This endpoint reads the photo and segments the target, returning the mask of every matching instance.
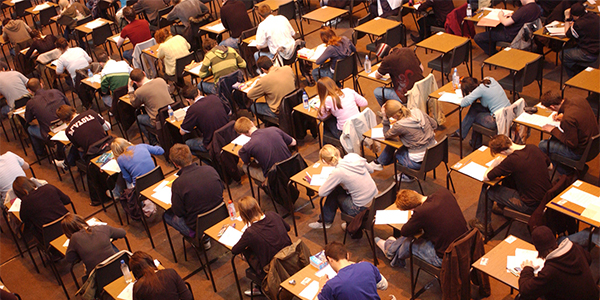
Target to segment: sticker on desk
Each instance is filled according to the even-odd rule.
[[[578,187],[582,184],[582,181],[581,180],[577,180],[577,181],[573,183],[573,186]]]
[[[512,49],[510,47],[506,47],[505,49],[504,47],[504,51],[509,51]]]
[[[515,237],[511,235],[512,236],[507,237],[504,241],[508,243],[509,244],[510,244],[515,241],[516,241],[516,237]]]
[[[442,35],[445,33],[443,32],[439,31],[441,32],[436,33],[436,35]]]
[[[557,204],[562,206],[563,205],[568,201],[564,199],[562,199],[558,201]]]
[[[591,67],[587,67],[585,70],[585,71],[590,72],[594,70],[595,69]]]
[[[314,168],[318,168],[320,166],[320,162],[319,164],[318,162],[314,164],[313,167]]]
[[[374,20],[378,20],[382,18],[379,17],[375,17],[377,18],[374,18]]]
[[[487,150],[489,148],[487,146],[483,145],[478,149],[478,150],[483,152]]]
[[[302,286],[303,285],[306,285],[312,280],[308,277],[307,277],[305,278],[301,281]]]
[[[487,265],[489,259],[485,257],[482,257],[480,261],[480,265],[484,266]]]

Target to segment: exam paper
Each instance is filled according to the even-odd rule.
[[[462,173],[466,175],[474,178],[480,181],[484,181],[483,180],[484,175],[487,168],[478,164],[474,162],[470,162],[459,170]]]
[[[100,222],[98,219],[94,218],[92,218],[86,221],[86,222],[89,226],[106,225],[108,224],[104,222]]]
[[[380,128],[372,128],[371,131],[371,138],[374,139],[385,139],[383,129],[383,127],[378,127]]]
[[[250,141],[250,137],[247,136],[242,134],[233,140],[232,143],[238,145],[242,146],[246,144],[246,143]]]
[[[62,130],[55,134],[51,139],[51,140],[58,141],[69,141],[64,130]]]
[[[516,122],[517,121],[537,126],[541,127],[545,125],[551,125],[555,127],[559,127],[561,122],[557,121],[553,121],[552,115],[546,117],[538,114],[531,114],[524,112],[516,118]]]
[[[180,121],[184,119],[186,114],[187,109],[181,108],[174,111],[174,116],[176,120],[176,121]]]
[[[600,198],[589,193],[583,191],[574,187],[570,187],[561,197],[563,199],[580,206],[586,209],[591,203],[596,205],[600,204]]]
[[[96,83],[100,84],[101,83],[101,79],[102,79],[100,74],[96,74],[94,75],[88,80],[92,83]]]
[[[332,268],[330,264],[327,265],[327,266],[320,270],[315,273],[316,276],[320,278],[321,277],[325,275],[327,275],[329,279],[330,279],[334,278],[337,274]]]
[[[410,211],[394,210],[376,210],[375,223],[376,225],[399,224],[403,224],[407,223],[410,216]]]
[[[335,167],[331,166],[323,166],[320,174],[326,177],[328,177],[335,169]]]
[[[120,173],[121,171],[121,170],[116,160],[116,159],[113,158],[101,167],[101,170],[111,171],[115,173]]]
[[[507,256],[507,270],[514,270],[520,273],[521,269],[521,265],[525,260],[529,260],[533,262],[534,270],[535,275],[543,268],[544,264],[544,260],[537,257],[539,252],[533,250],[529,250],[517,248],[514,256]]]
[[[38,5],[32,10],[34,11],[38,11],[42,10],[46,8],[48,8],[51,6],[47,3],[43,3],[43,4]]]
[[[189,70],[189,72],[197,75],[200,73],[200,70],[202,66],[202,63],[199,64],[199,65]]]
[[[319,291],[319,282],[315,280],[313,280],[310,284],[301,291],[299,295],[303,298],[311,300],[313,300],[318,293]]]
[[[226,29],[222,23],[218,23],[218,24],[212,26],[208,26],[207,28],[215,32],[222,32],[226,30]]]
[[[67,123],[63,123],[63,124],[57,127],[52,128],[51,130],[53,133],[57,133],[61,131],[64,131],[68,126],[68,124]]]
[[[315,48],[314,51],[314,52],[310,59],[315,61],[320,58],[321,55],[323,54],[327,47],[325,44],[321,44]]]
[[[320,99],[318,95],[316,96],[315,96],[309,100],[309,106],[314,109],[318,109],[320,106]]]
[[[133,287],[135,283],[136,282],[130,282],[117,297],[117,299],[128,300],[132,300],[133,298]]]
[[[462,96],[462,91],[459,95],[457,92],[453,93],[444,92],[440,97],[438,100],[439,101],[452,103],[458,105],[460,105],[461,102],[463,97]],[[461,90],[456,90],[459,91]]]
[[[589,204],[588,206],[581,214],[582,217],[585,217],[593,220],[600,221],[600,204]]]
[[[16,198],[13,202],[8,211],[11,212],[16,213],[20,212],[21,200],[20,198]]]
[[[171,201],[172,193],[171,187],[166,186],[152,194],[152,197],[155,198],[164,203],[171,205]]]
[[[256,40],[252,40],[248,45],[248,47],[256,47],[257,45],[257,44]]]
[[[63,245],[61,245],[65,248],[68,248],[68,244],[69,246],[70,239],[67,239]]]
[[[219,242],[227,246],[233,247],[239,241],[242,236],[242,232],[236,229],[229,225],[223,234],[219,239]]]
[[[486,10],[491,11],[483,18],[487,19],[499,21],[499,19],[498,15],[500,11],[503,11],[505,16],[513,13],[511,10],[507,10],[488,8],[484,8],[484,10]]]
[[[328,177],[329,176],[325,176],[322,174],[315,174],[311,176],[310,185],[313,186],[319,186],[323,185]]]
[[[92,30],[103,25],[105,22],[101,20],[96,20],[89,22],[84,26],[87,28]]]
[[[377,70],[375,70],[368,74],[369,77],[376,78],[376,76]],[[390,78],[389,74],[384,75],[382,78],[379,79],[382,80],[386,81],[390,80]]]
[[[249,84],[244,84],[244,88],[243,86],[242,91],[246,93],[250,91],[257,83],[260,79],[261,78],[256,78],[258,79],[253,80],[251,84],[247,85]]]

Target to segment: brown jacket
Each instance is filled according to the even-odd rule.
[[[279,298],[277,296],[280,284],[288,278],[310,264],[310,250],[303,241],[299,239],[291,245],[279,251],[269,265],[265,266],[263,270],[267,274],[262,283],[262,287],[269,299],[292,299],[293,295],[284,290],[281,294]]]
[[[599,133],[598,125],[595,116],[591,107],[587,100],[583,98],[574,98],[570,99],[565,99],[558,112],[559,114],[563,112],[563,118],[559,125],[562,131],[558,128],[554,128],[551,132],[552,136],[568,147],[574,152],[580,155],[582,155],[587,145],[591,138]]]
[[[287,95],[296,89],[295,76],[293,71],[290,66],[278,67],[274,66],[270,69],[268,74],[259,79],[255,86],[250,90],[248,91],[247,96],[251,99],[257,99],[264,96],[267,103],[273,113],[279,113],[279,109],[282,99]]]

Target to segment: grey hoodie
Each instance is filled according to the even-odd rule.
[[[5,41],[10,41],[12,45],[31,39],[29,32],[31,30],[25,22],[21,20],[10,20],[3,28],[3,37]]]
[[[360,207],[364,207],[368,205],[378,193],[377,187],[370,174],[375,170],[367,163],[366,159],[355,153],[349,153],[339,161],[335,169],[330,175],[325,182],[319,189],[319,196],[323,197],[328,195],[340,184],[350,195],[354,204]]]
[[[384,135],[386,139],[394,139],[398,136],[400,140],[408,149],[411,160],[418,162],[422,161],[422,156],[420,160],[414,160],[413,155],[419,156],[424,155],[426,148],[436,144],[434,131],[437,127],[437,123],[434,119],[427,115],[417,108],[411,108],[411,117],[404,118],[398,121],[391,126],[388,118],[384,118],[382,124],[383,122]]]

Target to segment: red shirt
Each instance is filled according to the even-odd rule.
[[[120,36],[124,39],[128,38],[134,47],[139,43],[146,41],[152,38],[150,31],[148,22],[144,20],[135,20],[124,27],[121,32]]]

